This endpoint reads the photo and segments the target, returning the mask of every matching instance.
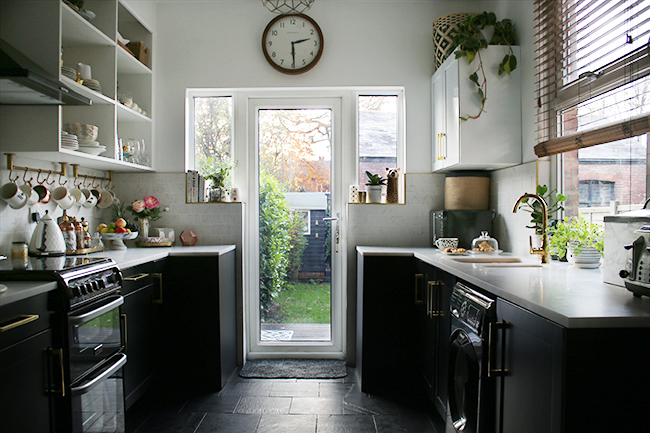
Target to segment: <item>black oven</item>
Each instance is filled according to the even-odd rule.
[[[47,280],[58,281],[59,289],[53,292],[49,301],[55,313],[51,321],[53,341],[51,368],[52,383],[59,384],[51,398],[55,430],[61,433],[123,433],[125,429],[125,416],[122,368],[128,360],[124,351],[124,328],[120,308],[124,301],[121,294],[122,274],[112,259],[81,257],[49,257],[45,258],[31,258],[21,269],[0,267],[0,276],[5,279],[20,280]]]

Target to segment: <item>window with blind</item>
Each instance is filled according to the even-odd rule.
[[[598,221],[605,215],[639,207],[644,203],[647,192],[647,135],[650,130],[650,2],[642,0],[535,0],[536,24],[535,30],[536,42],[538,125],[538,143],[534,150],[538,157],[560,154],[561,187],[568,199],[565,205],[567,215],[587,214],[590,219]]]

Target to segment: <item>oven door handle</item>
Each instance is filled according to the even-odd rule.
[[[118,353],[108,359],[112,361],[115,357],[117,359],[108,366],[100,373],[84,384],[76,387],[71,387],[71,396],[78,396],[87,393],[101,382],[109,377],[126,364],[127,358],[126,354]]]
[[[68,316],[68,324],[80,324],[85,323],[104,314],[109,311],[114,309],[118,307],[124,303],[124,298],[120,295],[114,295],[107,298],[104,303],[97,307],[91,310],[78,315],[74,315]]]

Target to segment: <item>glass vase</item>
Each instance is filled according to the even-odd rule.
[[[140,227],[140,241],[144,243],[146,243],[148,238],[149,228],[150,222],[148,218],[141,218],[139,219]]]

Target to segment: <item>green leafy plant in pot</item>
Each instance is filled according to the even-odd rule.
[[[549,226],[554,226],[557,221],[553,218],[556,212],[560,210],[564,210],[562,203],[566,200],[566,196],[557,192],[557,190],[549,191],[547,185],[537,185],[536,192],[547,204]],[[540,203],[536,201],[530,201],[527,197],[521,201],[523,202],[517,209],[531,213],[531,224],[525,227],[535,229],[535,234],[541,236],[543,233],[543,215]]]
[[[366,190],[368,194],[368,203],[381,203],[381,197],[383,185],[385,185],[387,180],[386,178],[382,178],[379,174],[373,174],[366,170],[366,174],[368,181],[366,184]]]
[[[478,114],[461,116],[461,120],[478,119],[484,111],[487,98],[487,81],[480,53],[480,49],[485,49],[490,45],[506,45],[510,48],[508,53],[504,57],[499,65],[498,75],[509,74],[517,68],[517,60],[511,47],[516,44],[514,24],[509,18],[498,21],[496,15],[490,11],[477,14],[471,15],[459,24],[457,32],[453,38],[450,51],[457,48],[454,53],[456,59],[466,57],[470,65],[477,57],[478,63],[477,70],[468,77],[477,87],[477,93],[481,101],[481,107]],[[490,26],[494,27],[494,33],[488,42],[485,38],[483,32]]]
[[[604,244],[604,233],[602,228],[597,224],[588,221],[581,217],[575,217],[571,219],[566,219],[550,229],[549,232],[550,237],[549,244],[550,252],[561,258],[566,256],[567,260],[576,267],[587,268],[595,268],[600,266],[600,259],[602,255]]]
[[[210,202],[222,202],[225,198],[226,184],[228,183],[230,172],[233,167],[231,164],[225,163],[219,163],[221,164],[216,164],[212,167],[212,171],[205,174],[204,176],[206,180],[210,181]]]

